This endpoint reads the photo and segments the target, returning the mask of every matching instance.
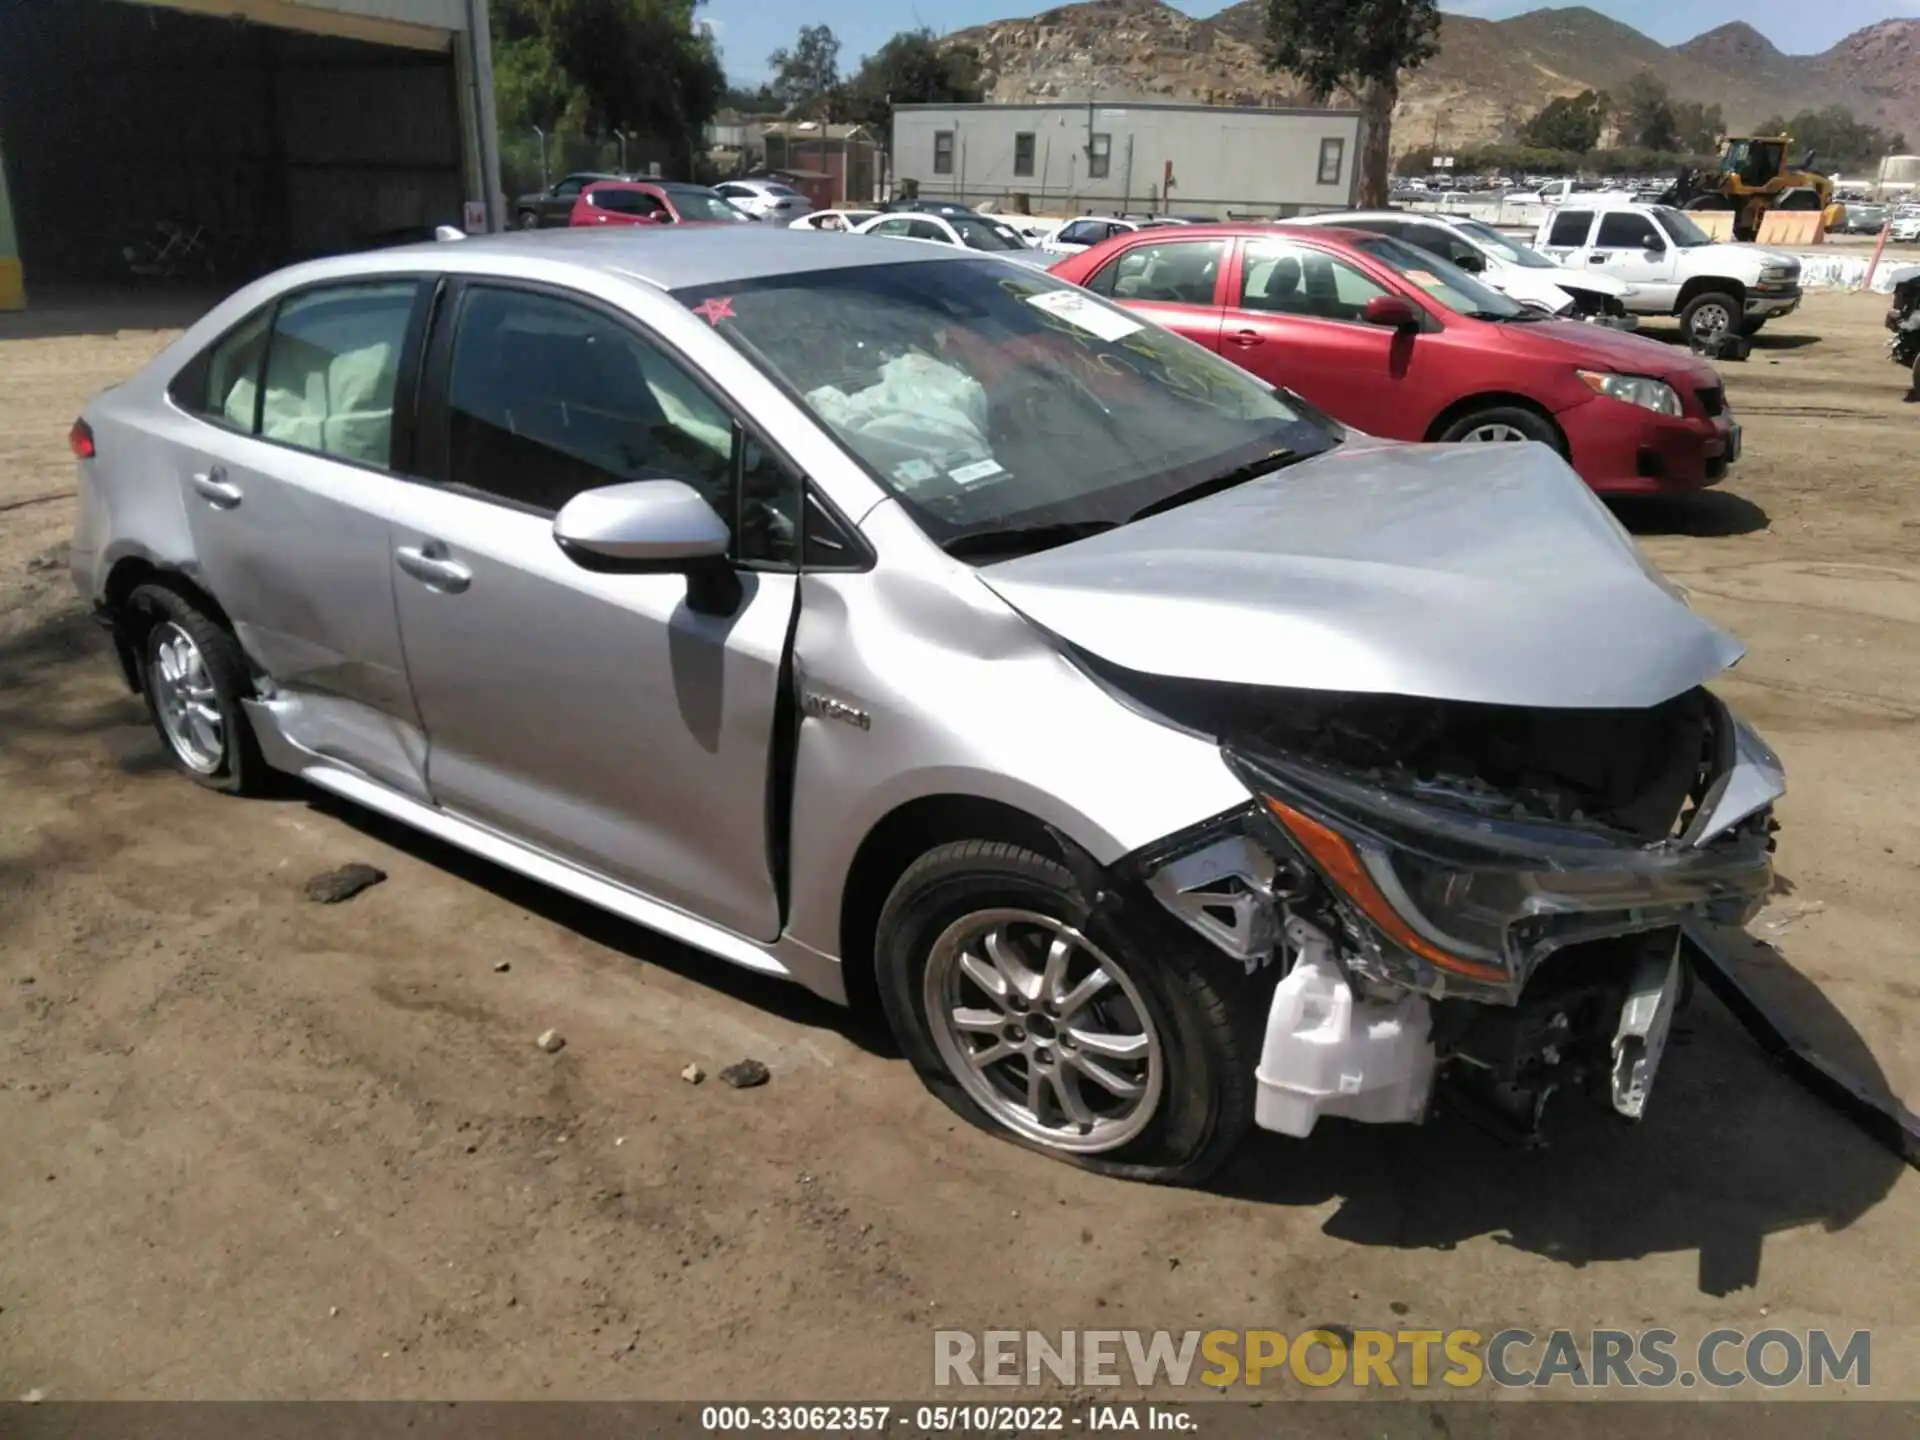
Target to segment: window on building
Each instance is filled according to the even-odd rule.
[[[1111,149],[1111,135],[1106,133],[1097,133],[1090,136],[1088,151],[1088,178],[1093,179],[1107,178],[1110,173]]]
[[[1322,138],[1320,145],[1318,171],[1318,183],[1323,186],[1340,184],[1344,159],[1344,138],[1338,137]]]
[[[954,164],[954,131],[935,131],[934,140],[933,170],[935,174],[948,175],[953,174]]]
[[[1032,177],[1035,172],[1035,134],[1031,132],[1016,133],[1014,140],[1014,154],[1013,169],[1015,177]]]

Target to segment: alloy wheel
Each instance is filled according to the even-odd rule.
[[[1702,304],[1693,314],[1692,328],[1696,337],[1709,338],[1723,335],[1733,328],[1734,320],[1728,307],[1718,303]]]
[[[1138,1137],[1158,1113],[1165,1083],[1164,1046],[1138,990],[1121,967],[1078,930],[1043,914],[1016,908],[973,912],[952,923],[935,941],[925,973],[923,995],[930,1030],[941,1057],[965,1093],[999,1124],[1045,1147],[1082,1155],[1111,1151]]]
[[[212,678],[200,649],[185,629],[170,620],[158,625],[151,639],[147,681],[163,733],[181,762],[196,773],[210,776],[218,771],[225,756],[225,727]]]
[[[1494,422],[1477,426],[1460,436],[1463,442],[1482,443],[1522,442],[1530,438],[1516,427],[1502,423]]]

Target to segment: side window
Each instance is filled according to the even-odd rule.
[[[586,183],[581,177],[568,177],[561,180],[554,188],[555,197],[568,198],[577,196]]]
[[[1647,250],[1664,247],[1665,243],[1646,216],[1630,211],[1616,211],[1602,214],[1595,243],[1595,248]]]
[[[251,316],[184,367],[169,387],[169,396],[182,410],[248,434],[254,433],[259,382],[272,315],[271,305]]]
[[[1585,245],[1592,220],[1592,212],[1585,210],[1563,210],[1554,217],[1547,242],[1550,246],[1577,248]]]
[[[874,227],[873,233],[891,237],[900,237],[910,235],[913,222],[905,219],[889,219]]]
[[[1118,301],[1139,301],[1206,306],[1214,303],[1216,282],[1225,252],[1225,241],[1176,241],[1133,245],[1100,272],[1091,288]]]
[[[1057,237],[1060,243],[1093,246],[1106,238],[1105,228],[1090,221],[1075,221],[1064,228]]]
[[[420,289],[419,282],[410,281],[334,287],[299,294],[282,302],[276,314],[267,363],[260,431],[262,438],[362,464],[387,468],[391,462],[395,397],[401,357]]]
[[[1242,266],[1240,309],[1348,322],[1361,322],[1367,301],[1388,292],[1350,264],[1322,251],[1285,242],[1259,240],[1248,242]]]
[[[947,244],[955,243],[947,231],[934,222],[926,220],[917,220],[910,223],[907,233],[912,238],[935,241]]]
[[[1421,250],[1446,260],[1456,262],[1463,258],[1473,260],[1480,254],[1473,246],[1439,226],[1429,225],[1410,225],[1405,228],[1402,238]]]
[[[695,486],[722,517],[730,517],[735,428],[730,415],[674,362],[641,337],[592,309],[553,296],[478,286],[469,292],[458,321],[448,385],[448,479],[468,489],[551,514],[582,490],[640,479],[674,477]]]

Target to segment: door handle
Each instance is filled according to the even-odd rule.
[[[434,589],[449,593],[461,593],[471,584],[472,572],[466,567],[444,554],[444,547],[436,543],[423,547],[399,547],[395,549],[396,564],[406,573]]]
[[[1609,257],[1607,254],[1597,254],[1589,254],[1588,261],[1589,264],[1602,264],[1606,263]]]
[[[230,509],[240,505],[244,495],[239,487],[227,480],[225,468],[215,464],[205,472],[192,474],[191,480],[194,490],[216,508]]]
[[[1241,329],[1231,333],[1228,337],[1230,343],[1241,348],[1251,348],[1263,344],[1263,338],[1258,331],[1251,329]]]

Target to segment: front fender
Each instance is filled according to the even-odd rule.
[[[1177,730],[1129,706],[1077,667],[1047,638],[964,571],[955,585],[951,568],[886,567],[871,572],[804,576],[794,658],[802,715],[794,745],[787,935],[826,954],[839,954],[842,899],[860,846],[882,821],[906,804],[938,795],[998,802],[1055,828],[1103,865],[1248,800],[1211,739]]]

